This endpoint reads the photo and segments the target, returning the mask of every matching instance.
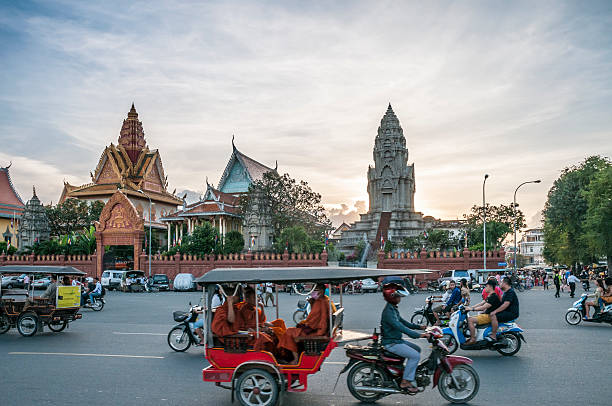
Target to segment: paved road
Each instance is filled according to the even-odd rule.
[[[201,369],[208,365],[201,350],[192,348],[187,353],[174,353],[166,344],[166,335],[173,323],[172,311],[185,309],[189,301],[197,302],[200,294],[165,292],[154,294],[127,294],[111,292],[107,295],[107,307],[98,313],[83,309],[83,318],[61,333],[44,332],[31,338],[23,338],[14,330],[0,337],[0,397],[2,405],[105,405],[118,404],[141,405],[231,405],[229,392],[201,381]],[[471,356],[481,379],[480,392],[471,405],[553,404],[558,405],[593,404],[610,404],[612,390],[610,378],[612,371],[610,352],[612,345],[612,327],[608,325],[582,325],[573,327],[566,324],[562,316],[573,300],[566,295],[554,300],[552,293],[533,290],[519,294],[521,305],[520,325],[526,329],[526,344],[515,357],[506,358],[490,351],[470,352],[459,350],[457,354]],[[331,393],[336,377],[346,360],[342,350],[336,349],[319,373],[310,377],[308,393],[286,395],[286,404],[323,405],[352,405],[359,404],[350,396],[342,376],[335,393]],[[379,294],[345,295],[345,328],[368,331],[377,326],[384,302]],[[437,391],[428,390],[416,397],[390,396],[378,402],[382,405],[404,404],[437,405],[445,403]],[[399,308],[407,319],[415,308],[424,302],[425,295],[419,294],[404,299]],[[298,297],[281,294],[281,317],[289,321]],[[275,318],[275,310],[267,308],[268,318]],[[65,355],[21,354],[16,353],[61,353]],[[420,340],[426,355],[428,351],[425,340]]]

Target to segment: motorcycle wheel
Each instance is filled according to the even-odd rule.
[[[17,327],[18,331],[21,335],[25,337],[29,337],[35,335],[38,330],[38,322],[39,320],[37,315],[33,312],[25,312],[20,315],[17,322]]]
[[[60,321],[55,323],[55,324],[50,322],[47,325],[50,330],[54,332],[60,332],[64,330],[67,326],[69,321],[65,320],[64,321]]]
[[[167,339],[168,345],[175,351],[179,352],[183,352],[187,350],[191,345],[191,340],[185,326],[177,326],[172,329],[168,334]]]
[[[305,311],[301,310],[296,310],[293,315],[293,321],[294,321],[296,325],[302,321],[306,318],[306,315]]]
[[[277,404],[280,392],[277,380],[267,371],[260,369],[251,369],[243,373],[238,379],[236,383],[235,394],[242,406],[273,406]]]
[[[465,364],[462,364],[454,366],[453,371],[449,373],[443,370],[438,383],[439,392],[446,400],[452,403],[466,403],[475,397],[478,392],[480,383],[478,373],[469,365]],[[459,384],[459,388],[455,387],[454,379]]]
[[[428,321],[423,312],[419,311],[416,311],[411,318],[411,323],[419,325],[428,325]]]
[[[103,309],[104,305],[104,303],[100,300],[95,300],[94,303],[91,304],[91,309],[94,311],[100,311]]]
[[[453,335],[445,334],[444,334],[442,338],[440,340],[446,345],[449,350],[449,354],[452,354],[457,351],[458,347],[459,347],[457,341]]]
[[[582,317],[581,313],[577,310],[571,310],[566,313],[565,318],[567,323],[571,325],[577,325],[582,321]]]
[[[386,395],[380,393],[368,392],[359,390],[359,386],[382,387],[386,373],[374,364],[363,362],[359,362],[350,369],[347,378],[347,385],[350,392],[356,399],[364,403],[374,403],[374,402]]]
[[[521,340],[519,336],[515,334],[511,333],[504,333],[498,338],[498,342],[506,344],[503,348],[497,348],[497,350],[501,355],[506,356],[511,356],[515,354],[520,350],[521,346]]]
[[[10,321],[7,315],[6,314],[2,314],[1,316],[0,314],[0,334],[3,334],[9,331],[11,326],[10,323]]]

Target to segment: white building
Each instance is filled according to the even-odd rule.
[[[528,265],[544,265],[545,263],[543,256],[544,240],[543,229],[539,228],[532,229],[529,229],[524,232],[522,238],[518,244],[518,253],[527,258]]]

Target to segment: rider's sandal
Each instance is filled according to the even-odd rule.
[[[416,393],[419,391],[417,387],[416,387],[411,384],[408,385],[403,387],[400,384],[400,389],[409,393],[415,394]]]

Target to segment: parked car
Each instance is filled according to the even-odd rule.
[[[169,280],[166,274],[155,274],[152,279],[152,286],[156,287],[160,290],[169,290]]]
[[[107,270],[103,272],[101,279],[101,283],[104,288],[108,290],[118,290],[120,289],[125,276],[126,270],[114,270]]]
[[[455,281],[456,285],[459,286],[461,279],[466,279],[466,280],[470,286],[472,279],[468,270],[451,270],[445,272],[442,277],[438,279],[439,286],[441,286],[443,282],[446,282],[451,280]]]
[[[181,273],[176,276],[173,283],[173,287],[174,291],[196,291],[196,286],[195,279],[193,275],[189,273]]]
[[[361,291],[364,293],[371,292],[376,293],[379,289],[379,284],[373,280],[369,278],[367,278],[361,281]]]
[[[23,275],[15,276],[6,276],[2,277],[1,285],[3,289],[21,288],[25,288],[24,280],[25,276],[25,274]]]
[[[47,289],[47,288],[51,282],[51,279],[48,277],[43,277],[39,279],[37,278],[36,277],[32,283],[33,289]]]

